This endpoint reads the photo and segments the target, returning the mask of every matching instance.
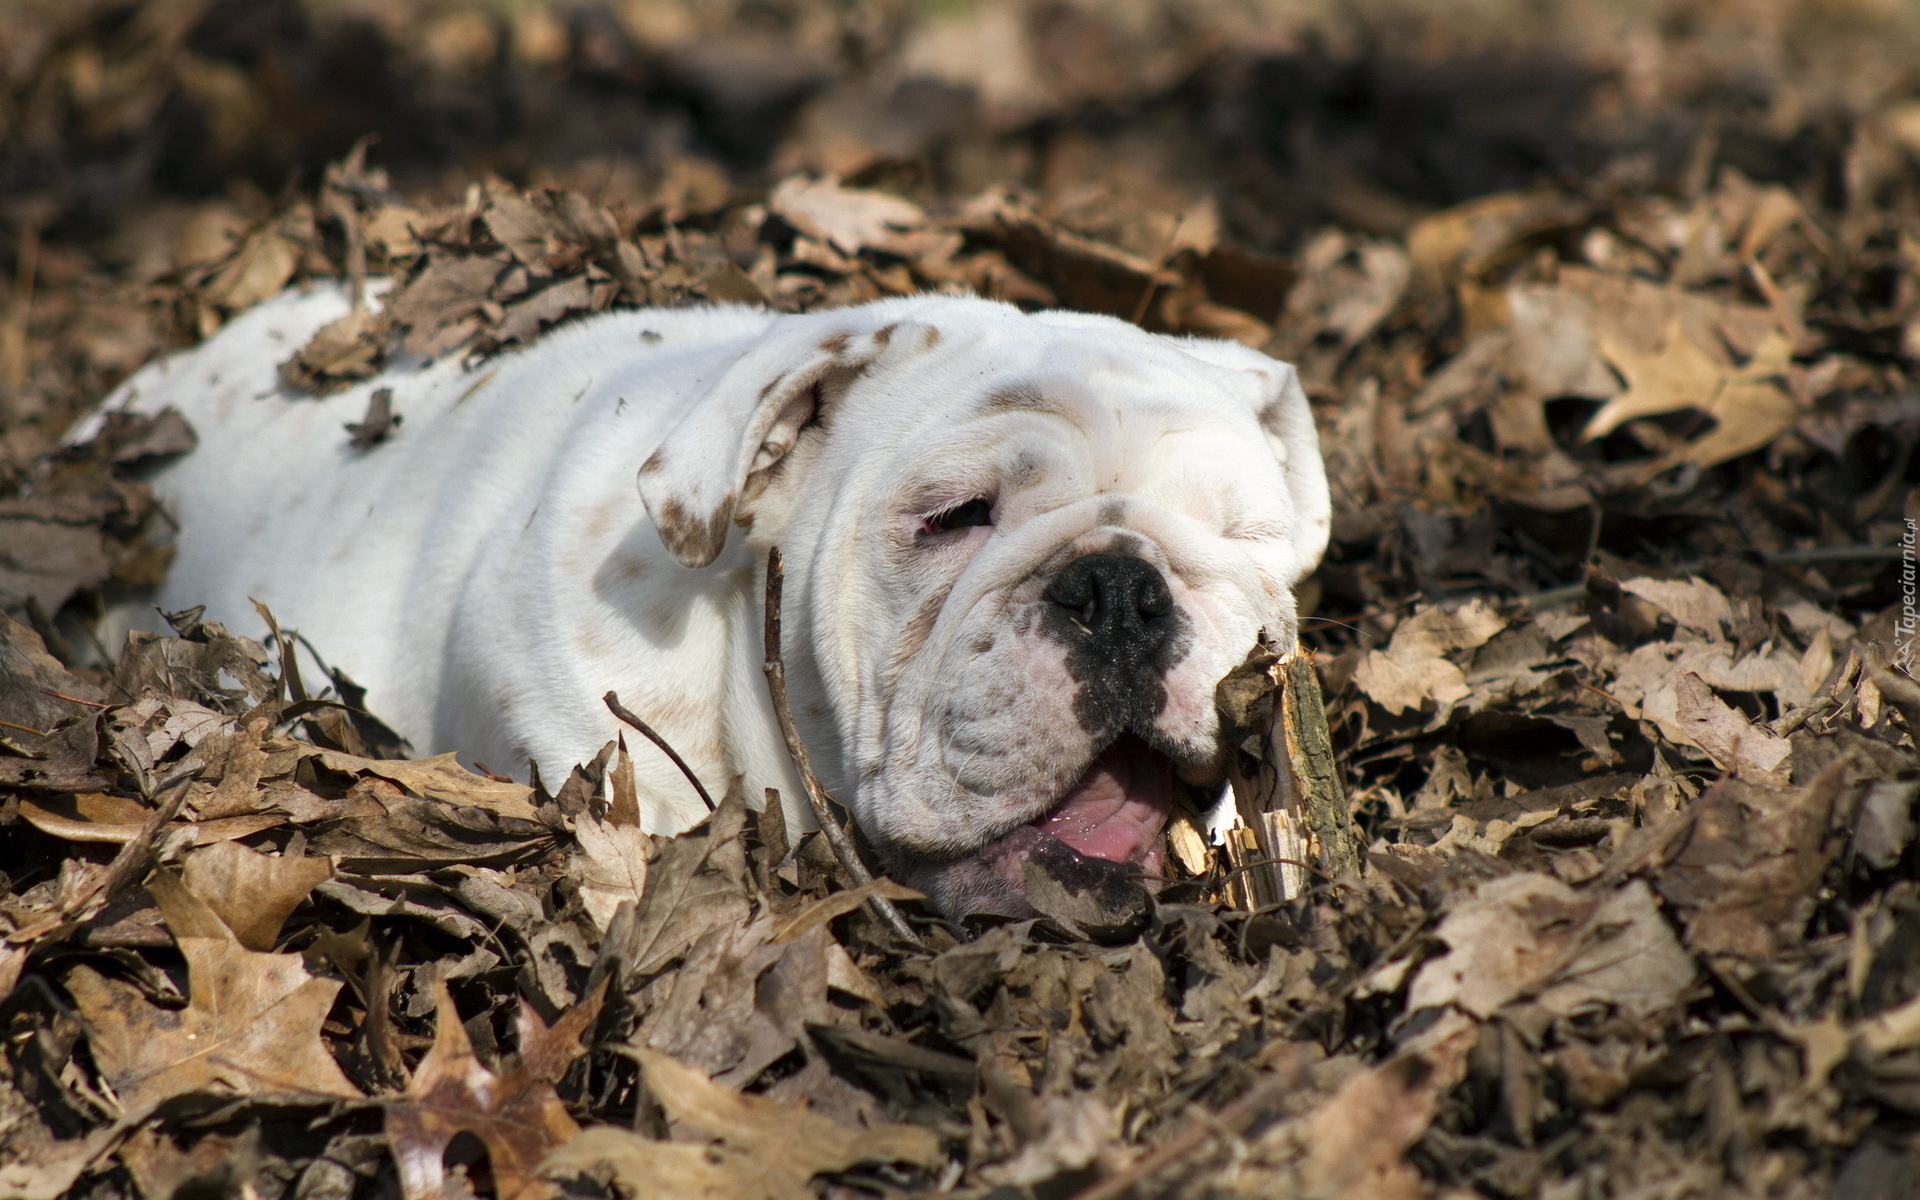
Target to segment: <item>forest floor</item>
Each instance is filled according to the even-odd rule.
[[[1227,1197],[1902,1198],[1920,1194],[1920,706],[1914,553],[1920,476],[1920,10],[1894,0],[1204,2],[1091,0],[839,4],[816,0],[14,0],[0,44],[0,1197],[715,1196]],[[290,355],[285,378],[319,402],[396,351],[485,357],[582,312],[718,298],[805,310],[924,290],[963,291],[1243,341],[1298,364],[1319,419],[1336,506],[1332,549],[1300,598],[1366,866],[1262,907],[1199,845],[1142,925],[1092,942],[1040,920],[961,933],[904,900],[919,945],[890,934],[824,847],[730,800],[691,833],[651,839],[635,826],[630,741],[548,790],[403,755],[343,681],[280,671],[287,635],[183,620],[117,655],[90,643],[89,617],[165,570],[165,526],[140,471],[194,444],[183,421],[117,421],[77,448],[61,436],[131,370],[291,284],[391,275],[398,290]],[[387,415],[352,411],[357,440],[390,434]]]

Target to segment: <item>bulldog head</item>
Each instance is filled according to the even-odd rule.
[[[747,525],[752,548],[781,545],[790,573],[784,650],[798,716],[829,788],[846,800],[892,875],[926,891],[950,917],[978,911],[1026,915],[1024,863],[1035,855],[1104,871],[1158,876],[1174,779],[1216,784],[1223,770],[1214,687],[1262,635],[1286,647],[1295,637],[1294,585],[1315,567],[1327,543],[1330,503],[1311,414],[1291,367],[1229,342],[1161,337],[1109,318],[1059,312],[1029,315],[989,302],[924,297],[776,322],[670,435],[640,473],[641,494],[669,549],[691,566],[712,561],[734,523]]]

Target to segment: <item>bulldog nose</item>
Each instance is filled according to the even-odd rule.
[[[1155,567],[1136,556],[1113,553],[1092,553],[1073,561],[1057,573],[1042,595],[1090,642],[1121,658],[1147,657],[1166,646],[1172,632],[1173,601],[1165,580]]]

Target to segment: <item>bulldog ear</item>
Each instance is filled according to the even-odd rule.
[[[1298,564],[1297,583],[1319,566],[1330,537],[1331,502],[1320,444],[1310,405],[1293,366],[1242,345],[1218,339],[1173,338],[1181,348],[1214,365],[1249,373],[1254,381],[1249,398],[1255,416],[1286,477],[1296,520],[1294,543]]]
[[[805,427],[827,417],[834,402],[873,361],[875,333],[863,331],[840,314],[824,314],[819,318],[777,318],[711,386],[692,400],[687,411],[638,470],[639,493],[664,545],[682,564],[697,568],[711,563],[725,546],[729,526],[766,484],[769,471],[791,450]]]

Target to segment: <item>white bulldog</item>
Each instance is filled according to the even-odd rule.
[[[1329,497],[1309,407],[1290,367],[1233,343],[1157,336],[1111,318],[925,295],[794,317],[734,307],[614,312],[561,327],[528,349],[478,363],[402,361],[359,387],[320,400],[282,391],[275,368],[348,305],[330,285],[284,295],[240,316],[204,345],[145,367],[110,398],[109,407],[181,410],[202,442],[153,480],[180,526],[177,555],[158,604],[251,626],[256,598],[367,688],[367,704],[422,751],[454,750],[498,770],[536,764],[552,780],[595,753],[619,728],[599,698],[610,689],[664,735],[714,793],[778,787],[796,821],[807,811],[766,694],[761,627],[765,551],[778,544],[788,565],[784,645],[796,716],[828,788],[846,801],[891,874],[927,891],[942,911],[1025,913],[1023,859],[1040,854],[1156,876],[1174,778],[1217,783],[1222,770],[1213,689],[1263,634],[1285,647],[1295,638],[1294,585],[1318,564],[1329,534]],[[634,751],[647,829],[678,832],[705,809],[665,757],[642,745]],[[387,442],[357,451],[343,426],[360,418],[374,388],[388,388],[403,423]]]

